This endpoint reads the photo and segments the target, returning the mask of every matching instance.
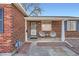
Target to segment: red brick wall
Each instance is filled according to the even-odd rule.
[[[13,13],[12,13],[14,16],[14,35],[15,39],[18,39],[22,41],[25,41],[25,22],[24,15],[15,7],[13,7],[12,10]]]
[[[57,35],[58,38],[62,37],[61,36],[61,21],[52,21],[52,31],[55,31]]]
[[[0,52],[8,52],[12,51],[12,42],[11,44],[12,38],[12,32],[13,34],[12,29],[12,11],[11,13],[12,9],[11,10],[12,6],[7,4],[0,4],[0,8],[4,8],[4,33],[0,33]]]
[[[14,45],[15,43],[16,38],[17,39],[21,39],[23,41],[25,37],[24,36],[25,32],[24,34],[25,30],[24,27],[25,29],[24,24],[25,24],[23,14],[17,9],[12,5],[10,4],[0,4],[0,8],[4,8],[4,32],[2,33],[0,33],[0,52],[9,52],[13,51],[14,47],[13,43]],[[12,17],[14,16],[14,18]],[[14,21],[12,20],[14,19]],[[15,17],[14,15],[15,14]],[[13,31],[13,29],[14,29],[14,30]],[[14,39],[14,37],[15,37],[15,38]]]
[[[66,31],[65,34],[66,38],[79,38],[79,32],[75,31]]]

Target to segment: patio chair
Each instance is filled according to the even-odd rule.
[[[56,36],[56,32],[51,32],[50,35],[51,38],[55,38]]]
[[[43,32],[39,32],[39,34],[43,39],[45,37],[45,33]]]

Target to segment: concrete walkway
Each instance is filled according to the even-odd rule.
[[[22,54],[24,53],[19,53],[15,55],[18,56],[76,56],[78,55],[66,47],[64,46],[60,46],[52,48],[53,47],[45,46],[37,46],[37,42],[33,42],[30,47],[28,51],[29,52]],[[27,51],[26,49],[25,51]]]

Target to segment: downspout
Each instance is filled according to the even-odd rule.
[[[12,37],[14,41],[15,36],[14,27],[14,20],[15,14],[13,12],[12,17],[12,30],[13,34]],[[13,44],[13,46],[15,42],[13,41],[14,42]]]

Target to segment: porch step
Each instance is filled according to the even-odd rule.
[[[40,46],[50,46],[54,47],[59,46],[65,46],[65,42],[38,42],[37,45]]]

